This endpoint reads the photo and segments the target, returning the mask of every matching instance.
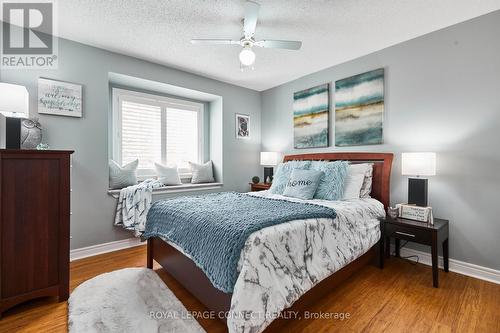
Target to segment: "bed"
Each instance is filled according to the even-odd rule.
[[[260,277],[258,284],[252,282],[252,276],[261,269],[251,266],[252,258],[264,255],[258,251],[268,251],[263,247],[245,247],[238,264],[239,277],[232,294],[216,289],[206,275],[181,248],[158,237],[149,238],[147,246],[147,267],[152,268],[154,260],[211,311],[217,312],[217,317],[228,321],[229,332],[273,330],[282,324],[284,320],[275,320],[276,313],[285,309],[293,311],[303,311],[312,303],[370,262],[384,254],[377,215],[384,214],[389,202],[390,177],[393,155],[389,153],[323,153],[319,154],[286,155],[283,161],[302,160],[347,160],[353,163],[373,162],[372,199],[360,199],[355,202],[329,202],[319,203],[336,209],[338,213],[337,218],[341,223],[333,224],[325,219],[311,219],[299,221],[293,221],[262,229],[258,233],[250,235],[248,242],[255,242],[256,238],[272,243],[284,238],[283,234],[301,235],[302,230],[312,230],[317,226],[324,232],[325,228],[337,227],[335,246],[331,251],[340,255],[330,258],[319,258],[304,272],[289,276],[267,269],[265,278]],[[242,318],[226,317],[230,310],[239,313],[258,313],[258,309],[266,309],[265,313],[273,313],[272,317],[260,318],[248,317]],[[295,236],[293,247],[300,251],[303,241]],[[324,252],[328,254],[328,246],[333,246],[333,241],[327,240],[321,245],[327,248]],[[248,194],[258,196],[276,196],[265,192]],[[279,252],[281,248],[277,246],[273,249]],[[259,259],[254,258],[254,264]]]

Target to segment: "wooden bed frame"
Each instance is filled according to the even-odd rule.
[[[228,311],[230,307],[232,294],[223,292],[214,287],[201,269],[189,258],[159,238],[150,238],[147,242],[147,268],[153,268],[153,260],[158,262],[162,267],[194,296],[210,310],[215,312]],[[373,163],[373,176],[371,196],[383,203],[385,208],[389,206],[390,194],[390,179],[393,157],[393,153],[357,153],[319,153],[292,155],[285,156],[283,161],[300,160],[324,160],[328,161],[345,160],[355,163]],[[287,310],[303,311],[313,302],[326,294],[371,261],[377,256],[376,245],[366,253],[343,268],[322,281],[305,294]],[[280,326],[283,321],[276,320],[266,329],[266,333]],[[383,236],[378,245],[378,257],[380,258],[384,255]],[[382,265],[383,261],[379,259],[379,264]]]

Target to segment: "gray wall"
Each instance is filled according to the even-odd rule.
[[[75,149],[73,160],[71,234],[73,238],[70,245],[72,249],[133,237],[128,233],[112,225],[116,201],[107,194],[108,180],[108,145],[109,85],[108,73],[112,72],[170,84],[221,96],[223,105],[223,115],[214,120],[222,123],[222,150],[215,145],[211,145],[211,155],[220,158],[222,153],[224,190],[247,191],[248,181],[252,176],[261,172],[259,164],[260,140],[260,94],[257,92],[144,61],[62,39],[59,42],[59,70],[1,70],[0,79],[5,82],[24,85],[28,88],[30,95],[30,110],[31,116],[39,117],[44,130],[44,139],[53,149]],[[84,115],[82,119],[36,114],[37,77],[44,77],[84,84]],[[249,114],[251,118],[251,140],[237,140],[235,136],[235,113]]]
[[[394,152],[396,157],[393,170],[391,192],[392,203],[406,202],[407,178],[401,176],[400,153],[410,151],[437,151],[437,175],[429,180],[429,201],[435,212],[435,216],[450,219],[450,257],[467,262],[500,270],[500,223],[499,219],[500,185],[500,78],[500,11],[406,42],[340,65],[329,68],[266,91],[262,93],[262,150],[300,153],[308,150],[293,150],[292,100],[294,92],[327,82],[333,83],[339,79],[374,69],[384,67],[386,71],[386,82],[384,137],[385,145],[318,149],[308,151],[375,151]],[[330,119],[330,142],[334,143],[334,119]]]
[[[450,257],[500,270],[500,244],[497,240],[500,230],[497,205],[500,200],[500,172],[500,150],[497,146],[500,140],[500,41],[497,36],[500,26],[500,11],[313,74],[261,93],[125,56],[65,40],[60,40],[59,69],[54,71],[2,70],[0,76],[1,81],[26,85],[30,93],[31,114],[36,117],[36,81],[39,76],[84,84],[84,117],[80,119],[43,115],[38,115],[45,130],[45,140],[52,148],[75,149],[74,160],[71,233],[73,237],[71,247],[76,248],[127,238],[131,235],[112,225],[115,201],[107,195],[108,173],[107,165],[108,155],[109,71],[170,84],[222,96],[223,110],[222,120],[216,114],[210,123],[222,123],[222,151],[216,151],[218,145],[211,143],[211,157],[222,154],[224,190],[246,191],[249,177],[263,172],[259,164],[259,150],[293,152],[292,102],[293,92],[326,82],[331,82],[355,74],[381,67],[386,68],[386,109],[384,129],[385,145],[347,148],[333,147],[311,151],[386,151],[396,153],[392,182],[392,203],[406,201],[406,179],[400,175],[400,151],[436,151],[438,155],[438,175],[430,179],[430,204],[434,207],[436,216],[451,219]],[[252,139],[248,140],[235,140],[234,113],[251,114]],[[334,120],[331,119],[331,142],[334,142]]]

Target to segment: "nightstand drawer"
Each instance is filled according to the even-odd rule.
[[[417,242],[422,244],[431,245],[432,243],[432,232],[411,227],[387,223],[385,225],[385,233],[386,237],[396,238],[410,241]]]
[[[251,187],[251,191],[261,191],[270,189],[271,185],[271,183],[256,183],[258,184],[253,183],[249,183]]]

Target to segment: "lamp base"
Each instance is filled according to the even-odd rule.
[[[264,181],[265,183],[269,183],[272,182],[273,176],[273,167],[264,167]],[[267,180],[269,179],[270,181]]]
[[[21,122],[23,118],[10,117],[6,117],[0,114],[0,149],[21,149]]]
[[[428,179],[412,178],[408,178],[408,204],[414,204],[418,206],[427,207],[428,205]]]

